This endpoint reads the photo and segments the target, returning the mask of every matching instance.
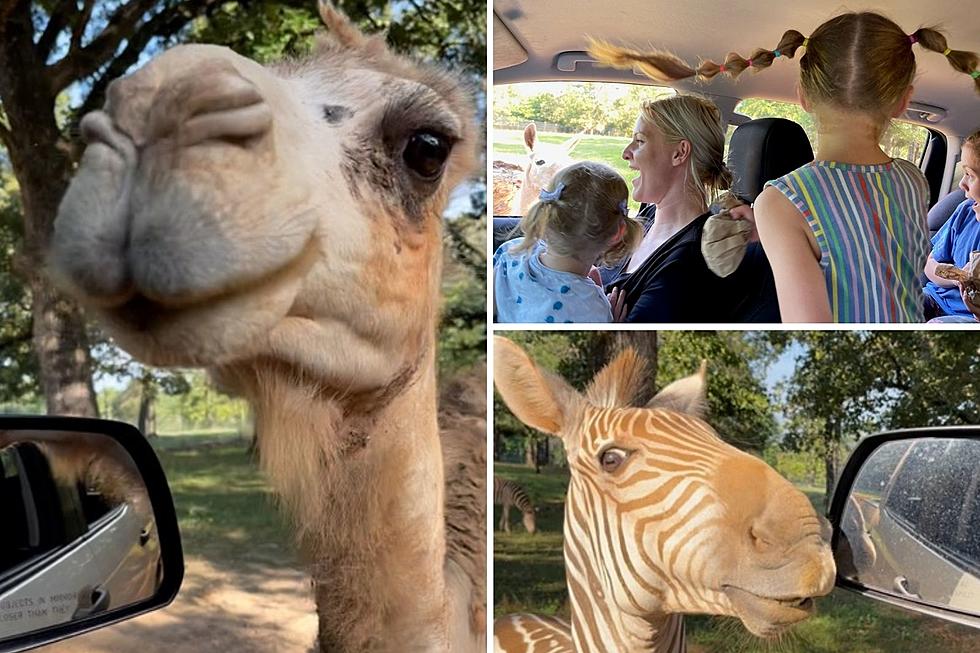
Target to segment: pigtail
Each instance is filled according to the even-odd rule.
[[[637,68],[651,79],[664,83],[673,82],[700,74],[700,72],[693,69],[677,56],[664,51],[654,50],[646,53],[614,45],[608,42],[589,38],[588,52],[598,63],[610,67],[621,69],[630,69]]]
[[[758,69],[769,67],[775,59],[781,56],[793,58],[797,49],[804,44],[805,38],[801,33],[795,30],[787,30],[774,50],[756,49],[748,60],[734,52],[728,54],[724,63],[720,64],[709,59],[702,60],[697,68],[692,68],[677,56],[665,51],[655,50],[643,52],[611,44],[605,41],[590,39],[588,51],[598,64],[621,69],[629,69],[636,68],[655,81],[667,83],[696,76],[705,80],[710,80],[720,74],[725,73],[734,78],[750,67]]]
[[[639,245],[643,236],[643,224],[635,218],[627,216],[623,216],[625,227],[622,238],[601,256],[598,263],[605,267],[612,267],[633,253]]]
[[[541,201],[539,200],[530,207],[519,223],[519,229],[524,233],[524,239],[520,246],[513,249],[515,253],[530,251],[540,241],[544,239],[548,227],[558,215],[557,200]]]
[[[920,28],[910,36],[924,48],[945,55],[950,65],[957,71],[969,75],[973,78],[976,92],[980,95],[980,74],[978,70],[980,66],[980,55],[974,52],[950,49],[944,35],[935,28]]]

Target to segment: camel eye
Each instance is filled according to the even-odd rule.
[[[452,146],[449,138],[442,134],[433,131],[419,130],[410,136],[403,153],[403,159],[408,167],[426,181],[434,181],[441,175]]]
[[[608,473],[616,471],[622,464],[627,459],[627,453],[619,449],[611,448],[601,453],[599,459],[601,468]]]

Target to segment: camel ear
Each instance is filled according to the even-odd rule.
[[[524,130],[524,140],[526,147],[533,152],[534,148],[536,139],[536,125],[532,122],[527,125]]]
[[[673,382],[667,386],[651,399],[646,407],[670,410],[702,418],[706,411],[706,371],[707,361],[703,360],[697,373]]]
[[[508,339],[498,336],[494,340],[494,383],[506,404],[518,419],[529,426],[549,434],[559,435],[567,425],[566,420],[579,396],[566,382],[555,375],[538,368],[521,348]]]

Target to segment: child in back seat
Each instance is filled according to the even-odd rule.
[[[498,322],[550,323],[612,322],[610,303],[599,282],[595,264],[612,265],[630,254],[639,242],[642,230],[640,223],[627,215],[628,190],[624,180],[614,169],[600,163],[583,161],[559,170],[549,188],[541,191],[538,202],[531,207],[520,223],[524,236],[503,243],[494,254],[494,293],[495,315]]]

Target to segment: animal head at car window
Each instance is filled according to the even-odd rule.
[[[559,171],[548,187],[540,191],[538,201],[530,207],[521,221],[521,229],[526,237],[516,251],[530,249],[540,240],[546,241],[549,251],[560,256],[595,258],[605,265],[613,265],[627,256],[634,250],[642,236],[642,224],[626,215],[627,186],[622,176],[612,168],[597,162],[584,161],[567,166]]]

